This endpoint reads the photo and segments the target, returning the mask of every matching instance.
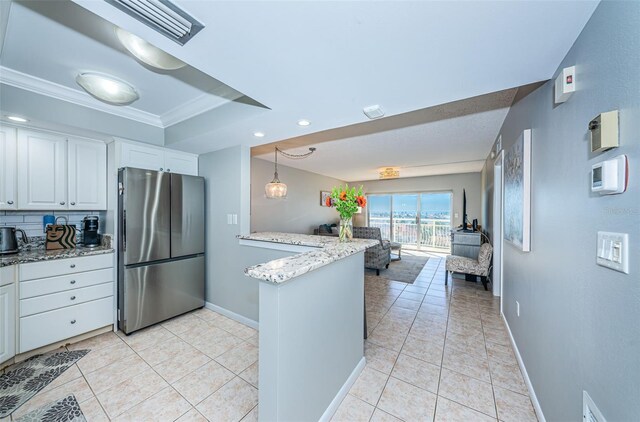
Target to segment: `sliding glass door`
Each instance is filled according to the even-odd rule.
[[[425,248],[450,249],[451,211],[452,194],[448,192],[432,193],[382,194],[368,195],[368,225],[372,227],[379,227],[383,238],[417,249]]]

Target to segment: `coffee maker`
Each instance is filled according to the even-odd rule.
[[[98,234],[99,222],[99,216],[86,216],[83,220],[83,241],[85,247],[95,247],[100,246],[100,235]]]

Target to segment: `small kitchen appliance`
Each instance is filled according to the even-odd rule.
[[[14,227],[0,227],[0,255],[16,253],[18,252],[18,244],[16,234],[16,232],[21,232],[22,238],[23,243],[28,243],[28,239],[24,230],[18,229]]]
[[[83,230],[84,247],[96,247],[100,245],[100,235],[98,234],[99,224],[99,216],[85,216],[82,224]]]

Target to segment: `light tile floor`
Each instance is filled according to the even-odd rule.
[[[430,254],[430,259],[414,283],[410,285],[367,275],[365,282],[369,338],[365,343],[366,367],[335,414],[333,421],[409,421],[426,420],[449,421],[537,421],[499,312],[499,300],[473,283],[457,280],[444,287],[444,260],[440,255]],[[70,350],[90,347],[91,352],[15,412],[12,417],[17,418],[34,409],[72,393],[76,396],[88,421],[256,421],[258,397],[258,331],[209,310],[201,309],[131,335],[109,333],[69,346]]]
[[[365,280],[366,302],[369,337],[365,344],[366,367],[335,414],[333,421],[472,421],[495,421],[514,422],[537,421],[524,381],[511,346],[509,337],[499,312],[499,299],[475,283],[453,278],[446,287],[443,255],[426,253],[431,257],[412,285],[384,279],[382,271],[381,277],[367,275]],[[421,255],[415,251],[403,251],[403,254]]]

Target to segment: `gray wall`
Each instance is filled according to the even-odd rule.
[[[164,142],[164,129],[93,109],[14,87],[2,84],[0,88],[0,111],[4,114],[15,114],[26,117],[30,120],[27,126],[64,132],[78,136],[93,137],[102,140],[115,136],[162,146]]]
[[[287,198],[283,200],[277,200],[267,199],[264,192],[264,186],[273,179],[274,163],[254,157],[251,161],[251,231],[272,231],[311,234],[320,224],[335,223],[339,222],[339,216],[335,209],[320,206],[320,191],[330,191],[333,187],[345,183],[340,180],[278,164],[278,171],[280,180],[287,184],[288,190]]]
[[[372,181],[354,182],[349,185],[358,186],[362,185],[366,194],[381,193],[395,193],[426,192],[449,191],[453,192],[453,214],[458,213],[458,218],[453,218],[452,225],[457,226],[462,224],[462,197],[463,189],[466,189],[467,207],[467,213],[469,224],[476,217],[482,225],[481,215],[481,173],[464,173],[458,174],[419,177]],[[360,226],[365,225],[366,212],[355,217],[354,224]]]
[[[599,6],[556,72],[566,66],[577,65],[577,91],[565,104],[553,105],[553,80],[547,83],[514,105],[507,116],[501,131],[505,148],[511,146],[525,128],[532,128],[532,158],[531,253],[521,253],[506,242],[504,248],[504,311],[545,416],[548,421],[581,420],[582,391],[587,390],[608,421],[637,421],[640,410],[640,249],[640,101],[640,2],[604,2]],[[630,167],[629,188],[625,194],[603,197],[590,194],[589,175],[592,164],[623,153],[628,155]],[[630,274],[626,275],[595,265],[596,235],[599,230],[630,233]],[[601,154],[590,154],[587,124],[597,113],[620,109],[620,148]],[[485,169],[484,213],[489,218],[487,226],[491,228],[491,203],[493,192],[493,160],[488,160]],[[520,318],[515,315],[515,300],[520,302]]]
[[[252,265],[291,255],[293,253],[245,246],[240,246],[236,235],[248,233],[250,152],[248,147],[237,146],[199,156],[199,175],[205,177],[206,215],[206,301],[214,304],[254,321],[258,321],[258,281],[244,275],[244,269]],[[239,225],[227,225],[227,214],[238,214]]]

